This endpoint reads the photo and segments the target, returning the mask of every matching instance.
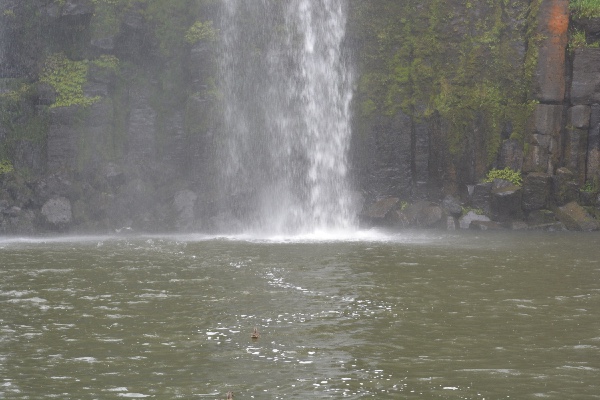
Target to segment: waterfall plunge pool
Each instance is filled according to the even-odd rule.
[[[0,238],[0,399],[76,398],[223,398],[230,389],[237,399],[407,398],[450,399],[551,398],[597,398],[600,391],[600,251],[597,234],[413,232],[393,235],[367,231],[344,239],[207,237],[199,235],[110,237]],[[249,337],[255,325],[262,335],[257,341]]]

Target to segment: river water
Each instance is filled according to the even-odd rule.
[[[434,399],[600,399],[600,250],[598,234],[406,232],[399,234],[364,232],[339,240],[312,237],[263,239],[190,236],[87,237],[42,239],[0,238],[0,399],[221,398],[231,389],[237,399],[413,398]],[[249,337],[255,325],[262,335],[257,341]]]

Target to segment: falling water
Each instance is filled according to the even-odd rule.
[[[350,132],[351,73],[343,48],[346,20],[345,0],[259,0],[255,1],[223,0],[219,35],[222,39],[220,89],[223,95],[224,129],[226,133],[219,152],[219,185],[223,199],[222,203],[227,210],[226,229],[233,229],[233,221],[237,221],[238,229],[255,232],[292,234],[322,231],[338,231],[350,229],[354,225],[352,204],[348,181],[348,151]]]

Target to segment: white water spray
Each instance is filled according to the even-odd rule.
[[[231,217],[225,224],[237,221],[239,229],[247,232],[297,234],[324,231],[344,231],[354,227],[354,216],[348,179],[348,152],[350,137],[350,109],[352,76],[343,49],[346,21],[345,0],[259,0],[253,1],[223,0],[220,29],[222,39],[220,88],[223,95],[226,138],[222,140],[219,157],[220,173],[218,185],[222,191],[223,204]]]

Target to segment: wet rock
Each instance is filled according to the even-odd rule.
[[[426,228],[441,227],[444,215],[442,208],[437,204],[426,201],[419,201],[419,202],[409,205],[402,213],[408,221],[411,227],[420,228]]]
[[[500,150],[499,169],[502,169],[508,167],[519,172],[522,168],[523,164],[523,147],[521,143],[517,140],[513,139],[509,139],[504,141]]]
[[[50,85],[46,83],[38,83],[36,86],[36,92],[38,103],[39,105],[43,105],[47,106],[52,105],[56,101],[57,97],[57,93],[55,89]]]
[[[458,220],[456,217],[448,216],[446,219],[446,230],[450,231],[454,231],[458,229],[459,227]]]
[[[598,194],[596,191],[586,191],[580,190],[579,195],[579,203],[583,206],[596,206],[597,202]]]
[[[568,125],[580,129],[585,129],[589,128],[590,122],[591,110],[590,106],[586,105],[576,105],[568,109]]]
[[[573,173],[567,168],[558,168],[553,179],[553,186],[554,200],[557,205],[561,206],[578,199],[579,195],[579,184],[574,179]]]
[[[475,220],[470,223],[469,228],[469,229],[474,230],[479,230],[483,231],[492,230],[505,230],[506,228],[497,222],[493,221],[483,221]]]
[[[540,39],[538,47],[538,64],[535,71],[534,84],[534,96],[542,102],[557,103],[564,101],[566,81],[566,50],[568,39],[569,11],[569,0],[548,0],[540,3],[540,7],[538,13],[537,28]]]
[[[565,145],[563,157],[564,166],[574,173],[574,178],[581,187],[585,182],[586,174],[586,164],[588,141],[588,133],[587,129],[582,129],[574,128],[569,126],[566,130],[565,141]]]
[[[480,215],[476,213],[473,211],[469,211],[468,213],[463,216],[459,218],[459,225],[461,229],[469,229],[472,222],[477,221],[483,222],[487,222],[491,221],[490,218],[484,215]]]
[[[531,226],[541,225],[548,224],[552,224],[557,222],[557,220],[554,212],[550,210],[536,210],[529,213],[525,221]]]
[[[471,203],[472,207],[483,210],[486,214],[490,212],[491,195],[492,187],[492,182],[487,182],[485,183],[479,183],[473,187],[473,192],[471,196]]]
[[[597,18],[584,18],[578,19],[574,21],[574,25],[579,29],[585,31],[587,37],[592,40],[596,40],[600,39],[600,18],[596,17]]]
[[[568,230],[583,231],[595,231],[600,229],[600,225],[598,221],[593,218],[585,209],[573,201],[561,207],[556,210],[556,215],[559,221],[563,223],[567,228]]]
[[[49,200],[42,206],[41,213],[44,216],[47,223],[56,228],[62,228],[71,223],[72,217],[71,204],[69,200],[63,197],[57,197]]]
[[[592,180],[596,179],[600,181],[600,104],[596,104],[591,107],[590,127],[588,133],[588,141],[587,162],[586,171],[588,180]]]
[[[522,209],[526,211],[538,210],[547,207],[548,202],[552,186],[552,178],[550,175],[543,173],[530,173],[525,176],[523,180],[523,186]]]
[[[94,10],[93,4],[91,0],[65,0],[62,6],[61,11],[61,16],[68,16],[89,15],[93,14]]]
[[[457,199],[452,196],[448,195],[444,199],[442,203],[443,210],[448,214],[452,216],[457,218],[461,216],[462,214],[462,207],[460,203]]]
[[[498,221],[508,221],[516,219],[522,219],[523,215],[521,207],[522,199],[522,194],[523,192],[521,187],[513,185],[509,182],[507,184],[499,185],[492,190],[491,205],[490,210],[492,219]]]
[[[400,199],[396,198],[385,198],[374,202],[360,217],[367,222],[377,226],[388,225],[394,222],[397,222],[398,214],[394,212],[400,203]]]
[[[600,65],[600,48],[585,47],[576,49],[574,54],[571,90],[571,101],[575,104],[592,104],[600,102],[600,90],[597,89],[600,87],[600,74],[598,74],[598,65]]]
[[[109,163],[104,166],[103,171],[104,177],[111,187],[116,188],[124,184],[125,184],[126,180],[124,172],[121,166],[114,163]]]

